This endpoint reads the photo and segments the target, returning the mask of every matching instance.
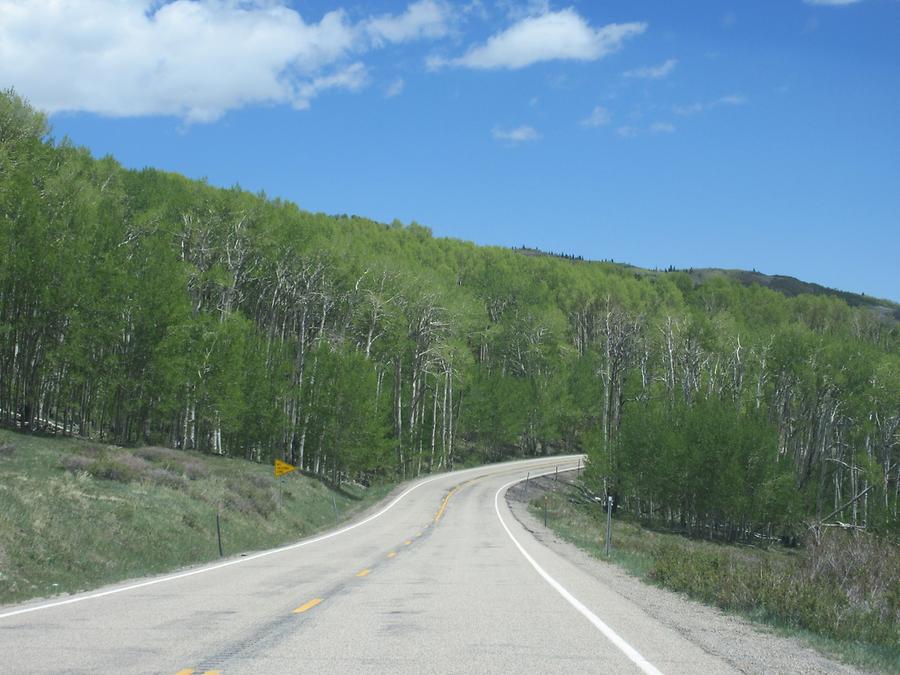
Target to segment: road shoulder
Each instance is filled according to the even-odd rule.
[[[781,636],[741,618],[691,600],[679,594],[644,583],[616,566],[597,559],[570,543],[561,539],[549,528],[544,527],[528,510],[523,492],[514,488],[505,497],[513,515],[539,543],[570,562],[601,584],[640,607],[655,619],[683,636],[709,654],[728,663],[737,670],[747,673],[791,672],[796,673],[834,673],[847,674],[864,672],[827,658],[798,640]]]

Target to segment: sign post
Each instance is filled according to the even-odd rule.
[[[283,507],[283,480],[277,480],[286,474],[295,471],[296,467],[281,460],[276,459],[274,463],[274,475],[278,483],[278,498],[279,508]]]

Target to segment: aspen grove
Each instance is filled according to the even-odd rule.
[[[705,535],[739,539],[796,535],[809,523],[900,532],[900,330],[896,321],[826,295],[788,297],[757,285],[745,286],[723,277],[697,282],[684,272],[652,273],[623,265],[540,256],[433,237],[427,227],[305,212],[294,204],[150,169],[128,171],[111,158],[94,159],[86,150],[52,139],[46,119],[10,90],[0,95],[0,423],[9,428],[86,437],[124,445],[154,444],[265,461],[281,458],[326,481],[404,479],[469,463],[565,452],[587,452],[592,489],[617,495],[620,508]]]

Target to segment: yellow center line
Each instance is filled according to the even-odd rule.
[[[204,672],[204,675],[221,675],[222,670],[212,670]]]
[[[355,575],[358,577],[364,577],[370,574],[371,570],[371,569],[367,568],[362,570]]]
[[[412,544],[412,541],[410,540],[405,540],[404,543],[404,545],[408,546]]]
[[[194,669],[190,668],[186,668],[176,672],[175,675],[191,675],[195,672]]]
[[[429,523],[426,527],[434,525],[437,525],[443,515],[452,496],[462,488],[470,483],[481,480],[487,476],[480,476],[462,482],[454,487],[445,497],[432,523]]]
[[[389,558],[392,558],[396,556],[398,554],[394,551],[392,551],[387,554],[388,559]]]
[[[448,503],[450,499],[460,488],[462,484],[455,487],[447,494],[442,503],[434,519],[434,524],[438,523],[443,515]]]
[[[315,598],[305,603],[294,610],[293,609],[293,613],[303,613],[316,606],[322,602],[322,598]]]

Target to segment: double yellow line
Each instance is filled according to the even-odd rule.
[[[479,476],[479,477],[467,480],[453,487],[443,500],[437,513],[434,519],[434,523],[436,526],[444,514],[450,500],[460,489],[468,484],[481,479],[485,476]]]
[[[442,502],[438,511],[434,519],[434,524],[437,524],[439,522],[445,511],[449,501],[454,494],[463,486],[460,484],[455,487],[447,494]]]

